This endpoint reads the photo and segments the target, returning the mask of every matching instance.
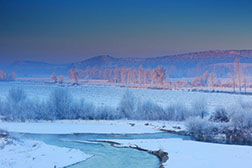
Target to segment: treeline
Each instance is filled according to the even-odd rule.
[[[14,72],[10,73],[0,70],[0,81],[12,81],[16,79],[16,73]]]
[[[140,87],[154,87],[170,89],[198,88],[205,88],[213,90],[216,88],[231,88],[234,92],[238,91],[240,92],[244,91],[246,93],[248,88],[252,88],[252,84],[247,75],[248,73],[245,71],[244,64],[240,64],[238,57],[234,62],[232,67],[230,64],[229,78],[223,79],[218,78],[218,73],[215,73],[206,71],[200,76],[195,77],[194,79],[183,79],[185,78],[177,79],[168,78],[169,72],[162,66],[152,69],[148,68],[144,68],[140,65],[138,68],[130,67],[119,68],[107,69],[102,70],[96,67],[88,67],[84,70],[78,69],[70,69],[68,73],[70,78],[73,80],[73,84],[78,84],[79,79],[92,80],[105,80],[111,83],[115,83],[127,86]],[[63,84],[65,78],[61,75],[57,77],[55,73],[52,73],[51,78],[54,83],[58,83]]]
[[[66,89],[60,88],[53,90],[46,101],[36,101],[36,98],[30,99],[27,96],[24,90],[19,88],[14,88],[9,90],[6,100],[0,102],[0,115],[5,116],[6,120],[22,121],[29,120],[45,120],[68,119],[73,119],[96,120],[101,119],[108,120],[121,119],[144,120],[170,120],[181,121],[186,119],[192,116],[196,116],[205,117],[208,113],[206,106],[206,102],[202,100],[196,102],[192,104],[192,109],[189,109],[182,104],[176,104],[170,105],[164,108],[155,103],[151,101],[142,101],[138,98],[128,91],[123,95],[120,102],[116,108],[105,106],[96,107],[92,102],[88,102],[83,99],[79,100],[74,99],[73,95]]]
[[[69,76],[73,81],[76,85],[78,83],[79,79],[92,80],[106,80],[112,83],[128,84],[137,85],[135,84],[142,85],[147,84],[164,85],[168,77],[166,70],[161,66],[156,67],[158,68],[152,69],[144,69],[141,65],[138,69],[132,68],[118,68],[101,70],[95,67],[91,68],[88,67],[84,70],[77,69],[73,69],[69,70]],[[57,77],[55,73],[52,73],[51,78],[55,83],[63,83],[63,76],[59,77]]]
[[[96,107],[92,102],[88,102],[83,99],[76,100],[67,89],[62,88],[53,90],[46,101],[39,101],[35,99],[29,99],[23,89],[18,88],[14,88],[9,90],[6,100],[0,102],[0,115],[4,117],[5,120],[15,121],[38,120],[51,120],[72,119],[95,120],[115,120],[119,119],[142,120],[155,120],[178,121],[186,121],[186,124],[188,132],[197,139],[200,140],[212,141],[216,139],[218,140],[222,140],[241,143],[252,143],[252,104],[241,102],[234,104],[230,107],[226,108],[222,107],[217,107],[213,113],[209,113],[207,105],[207,101],[203,98],[195,100],[191,105],[191,107],[187,107],[183,104],[179,102],[163,107],[152,101],[143,101],[135,96],[131,92],[127,91],[122,97],[117,107],[103,106]]]

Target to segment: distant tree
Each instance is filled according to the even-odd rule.
[[[58,78],[58,80],[59,84],[63,84],[64,82],[64,78],[61,74]]]
[[[16,73],[14,72],[12,72],[11,76],[12,80],[16,80]]]
[[[6,78],[6,73],[4,71],[0,70],[0,80],[5,80]]]
[[[113,78],[114,82],[118,83],[118,81],[119,83],[121,79],[120,78],[121,74],[120,76],[120,69],[119,68],[115,68],[113,71]]]
[[[89,79],[91,75],[91,71],[89,65],[84,71],[84,76],[83,74],[84,78],[83,76],[84,79]]]
[[[72,69],[70,71],[70,75],[74,82],[74,84],[78,84],[78,72],[76,70]]]
[[[215,74],[212,72],[210,75],[210,83],[213,90],[214,88],[215,78]]]
[[[139,84],[143,84],[144,82],[144,70],[141,64],[138,69],[138,82]]]
[[[234,67],[237,77],[239,90],[241,93],[241,73],[239,63],[240,63],[240,59],[238,57],[235,59],[234,66]]]
[[[191,82],[193,86],[202,86],[202,76],[198,76],[200,77],[195,77],[192,82]]]
[[[126,68],[122,68],[120,72],[121,78],[120,76],[121,80],[121,84],[122,83],[126,84],[127,82],[127,73],[128,73]]]
[[[202,82],[203,87],[204,86],[208,86],[208,79],[209,75],[208,71],[205,71],[204,75],[203,73]]]
[[[235,80],[234,73],[231,73],[231,80],[233,88],[233,92],[235,92],[236,85]]]
[[[243,64],[242,68],[243,76],[242,74],[243,78],[243,85],[244,91],[246,94],[247,88],[247,73],[245,72],[247,72],[245,67]]]
[[[163,85],[166,78],[167,78],[167,74],[164,68],[162,67],[164,66],[159,66],[155,69],[153,69],[152,74],[152,80],[156,83],[161,84],[159,85]]]
[[[149,69],[145,69],[144,72],[144,84],[148,84],[151,83],[151,70]]]
[[[55,82],[53,83],[57,83],[57,77],[55,73],[53,72],[51,76],[51,79]]]

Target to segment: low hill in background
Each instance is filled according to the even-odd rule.
[[[189,77],[193,77],[201,75],[206,71],[210,72],[214,72],[218,77],[226,77],[233,69],[233,63],[237,57],[240,59],[240,63],[241,69],[249,75],[252,75],[252,50],[214,50],[210,51],[195,52],[175,55],[164,56],[160,57],[146,58],[120,58],[114,57],[107,55],[98,56],[94,57],[78,62],[66,64],[51,64],[42,62],[30,61],[18,61],[13,63],[9,65],[1,65],[0,69],[8,70],[10,72],[15,71],[19,77],[43,77],[50,76],[54,72],[57,74],[68,75],[68,71],[71,69],[79,69],[84,70],[87,68],[95,68],[103,71],[107,69],[124,68],[134,68],[138,69],[141,64],[144,68],[148,68],[152,69],[155,68],[159,65],[162,65],[167,71],[169,77],[174,78]]]

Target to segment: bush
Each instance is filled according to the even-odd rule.
[[[248,129],[252,128],[252,107],[250,103],[239,102],[239,103],[235,105],[230,108],[229,109],[229,116],[230,120],[235,128],[236,129]]]
[[[151,101],[147,101],[142,103],[142,102],[139,101],[137,111],[135,115],[135,119],[150,120],[163,120],[164,112],[163,108],[156,104]]]
[[[191,114],[191,113],[185,105],[178,103],[179,104],[174,104],[170,106],[167,107],[164,114],[164,119],[166,120],[181,121],[185,120],[192,115]]]
[[[200,117],[192,117],[188,119],[186,123],[186,127],[190,134],[194,136],[196,139],[203,140],[208,140],[213,139],[215,135],[217,135],[221,128],[219,128],[217,124],[213,122],[206,120],[208,119],[203,119]]]
[[[200,116],[202,118],[206,117],[208,115],[207,102],[204,98],[200,98],[202,99],[198,99],[193,102],[192,107],[192,115],[195,116]]]
[[[25,101],[27,96],[24,90],[20,88],[13,88],[9,90],[7,98],[8,102],[15,104],[17,104],[23,101]]]
[[[98,107],[96,110],[94,117],[94,119],[99,120],[108,120],[119,119],[120,117],[117,110],[114,109],[110,107],[106,106],[100,106],[102,107]]]
[[[68,90],[64,89],[55,89],[51,94],[48,101],[48,105],[49,111],[52,113],[50,114],[56,118],[54,119],[67,119],[72,117],[71,108],[72,102],[73,104],[73,99],[71,94],[70,94]]]
[[[131,119],[136,118],[132,116],[136,115],[135,114],[137,106],[137,100],[135,96],[130,92],[127,90],[123,96],[119,104],[119,108],[118,106],[119,112],[120,112],[122,117],[124,118]]]
[[[220,122],[229,122],[229,118],[228,113],[227,113],[225,108],[217,107],[219,108],[216,108],[214,113],[211,115],[210,119],[211,121]]]

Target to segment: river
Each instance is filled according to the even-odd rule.
[[[107,143],[99,142],[95,140],[105,140],[113,141],[113,139],[147,139],[170,138],[175,138],[190,139],[190,137],[167,133],[141,134],[27,134],[15,133],[14,136],[18,136],[20,138],[42,141],[50,145],[53,145],[61,147],[65,147],[69,148],[78,149],[88,154],[94,155],[92,157],[82,162],[80,162],[74,165],[68,166],[68,168],[122,168],[158,168],[160,165],[160,161],[156,156],[144,151],[140,151],[135,149],[129,148],[122,148],[114,147]],[[58,155],[54,157],[59,157]]]

